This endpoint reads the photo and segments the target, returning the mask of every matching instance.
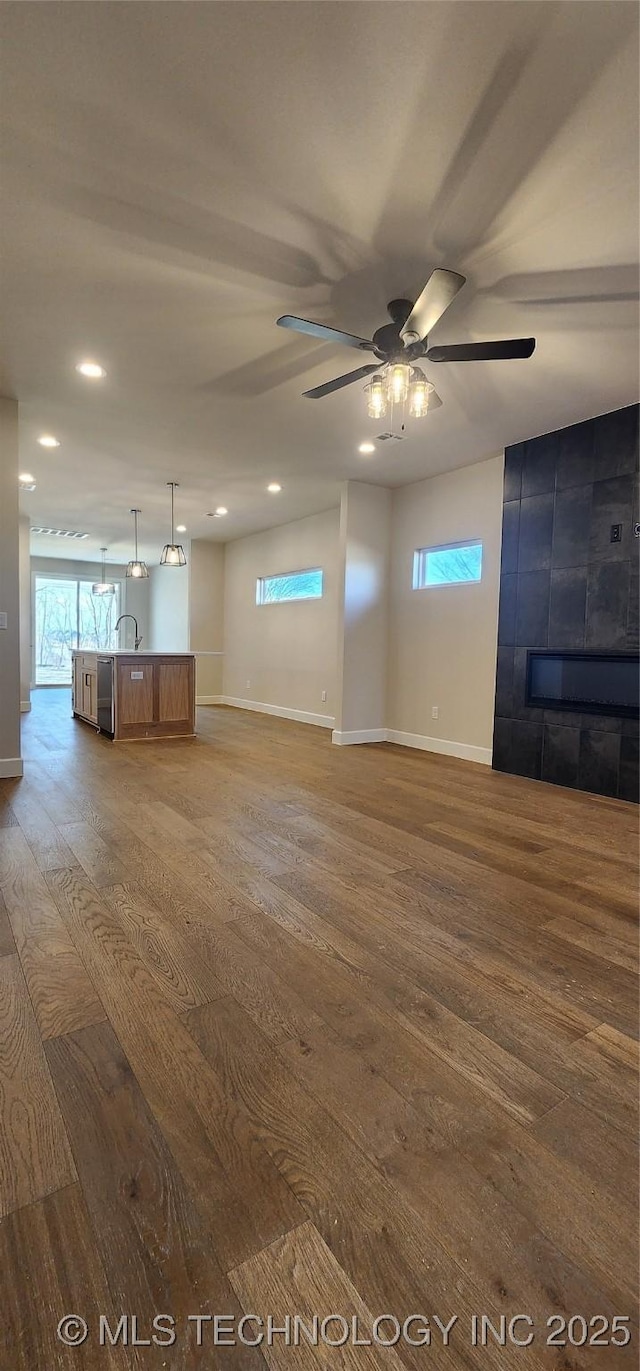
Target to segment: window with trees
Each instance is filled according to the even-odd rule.
[[[121,586],[116,581],[114,594],[96,595],[92,593],[92,582],[71,577],[35,576],[35,685],[70,684],[72,675],[71,654],[74,649],[84,649],[88,651],[110,651],[117,647],[115,624],[120,613]]]
[[[476,542],[469,544],[456,544],[437,547],[417,549],[414,554],[413,575],[413,588],[418,589],[467,583],[480,582],[482,574],[482,542]]]
[[[257,578],[256,603],[260,605],[270,604],[323,597],[323,571],[319,567],[287,573]]]

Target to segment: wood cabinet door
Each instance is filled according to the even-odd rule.
[[[189,720],[191,716],[192,662],[160,664],[157,669],[159,677],[158,722],[173,722]]]
[[[92,722],[97,722],[97,671],[93,670],[84,671],[83,675],[84,683],[84,700],[85,704],[84,713]]]
[[[83,676],[81,659],[76,656],[73,660],[73,713],[83,713]]]
[[[148,663],[137,667],[129,661],[117,663],[117,713],[118,727],[124,729],[137,724],[151,724],[154,718],[154,666]]]

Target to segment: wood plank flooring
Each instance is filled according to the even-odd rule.
[[[43,689],[24,720],[25,777],[0,783],[0,1256],[4,1296],[1,1344],[10,1371],[125,1368],[372,1371],[376,1368],[618,1370],[637,1366],[638,899],[637,810],[631,805],[493,773],[488,768],[390,746],[333,748],[326,731],[225,708],[200,709],[197,739],[113,745],[70,717],[69,692]],[[534,1332],[528,1345],[473,1344],[473,1317],[524,1316],[513,1336]],[[86,1319],[87,1339],[67,1348],[55,1332],[65,1313]],[[312,1345],[314,1315],[327,1340]],[[214,1315],[226,1316],[214,1344]]]

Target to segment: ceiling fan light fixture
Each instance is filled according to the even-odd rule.
[[[414,368],[409,389],[409,413],[412,418],[424,417],[428,413],[430,396],[434,388],[433,384],[428,381],[424,373],[418,368]]]
[[[377,419],[381,418],[385,415],[387,406],[387,392],[385,383],[386,379],[384,372],[379,372],[374,375],[371,380],[365,388],[368,399],[368,414],[370,418]]]
[[[138,516],[141,511],[141,509],[131,509],[130,513],[134,516],[134,559],[128,562],[125,575],[127,579],[145,579],[149,577],[149,572],[146,563],[138,558]]]

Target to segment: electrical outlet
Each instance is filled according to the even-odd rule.
[[[250,689],[251,687],[251,683],[250,679],[247,679],[246,682],[246,689]]]
[[[432,719],[437,720],[439,717],[439,708],[437,705],[433,705],[431,711],[431,715]]]
[[[7,629],[8,625],[8,616],[6,611],[0,611],[0,629]]]
[[[327,698],[327,691],[323,690],[321,694],[321,701],[326,704]]]

